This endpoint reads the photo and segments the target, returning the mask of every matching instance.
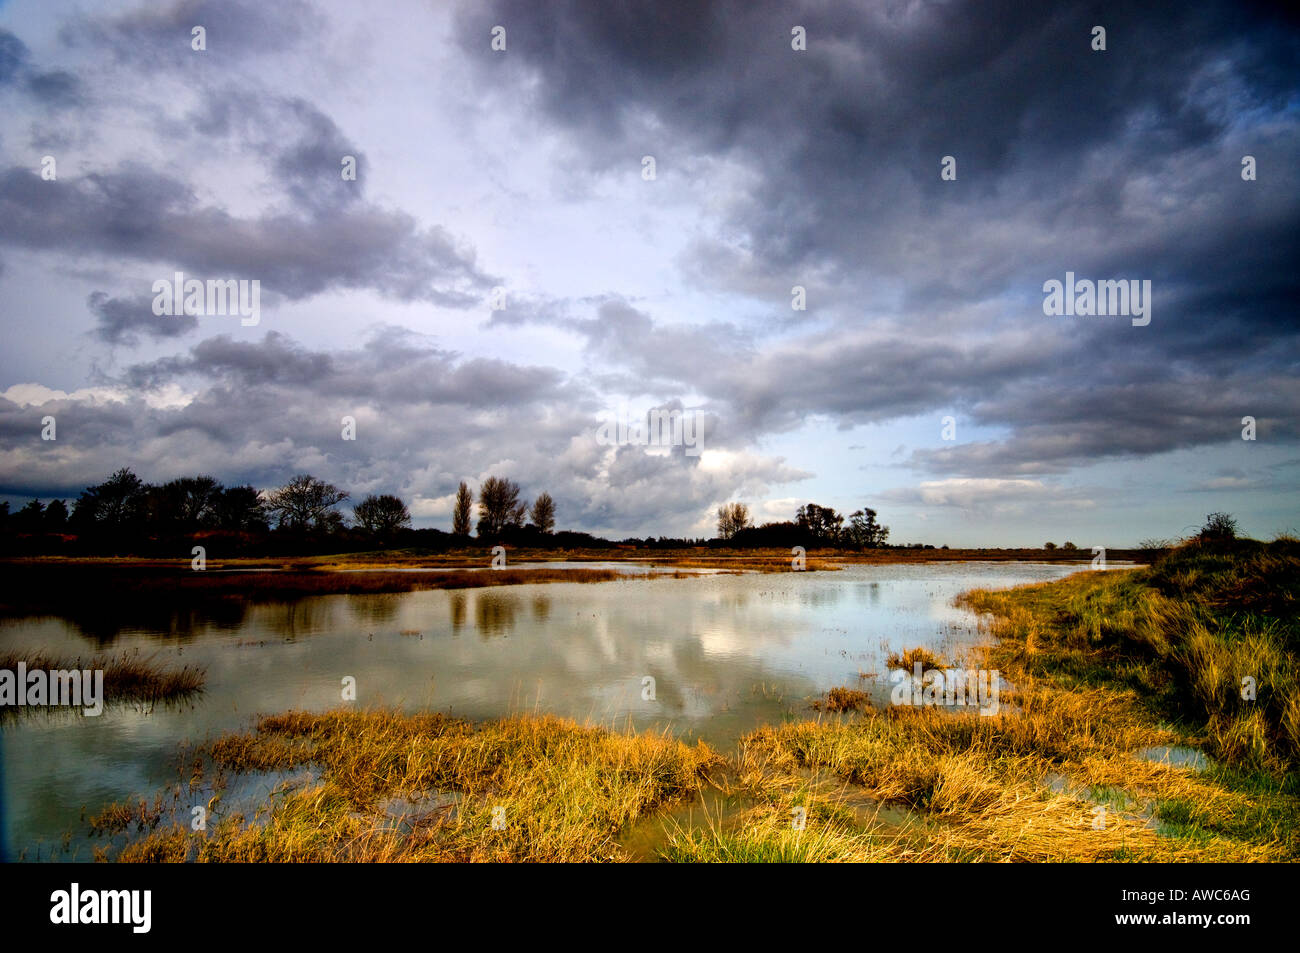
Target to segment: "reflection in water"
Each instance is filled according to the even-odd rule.
[[[453,632],[458,634],[465,624],[467,613],[467,596],[465,590],[449,590],[448,594],[450,613],[450,620]]]
[[[800,605],[818,608],[825,608],[832,607],[841,601],[846,594],[845,587],[832,584],[820,586],[810,587],[800,593]]]
[[[733,611],[738,611],[742,610],[746,607],[748,600],[748,593],[743,591],[724,593],[718,598],[718,603],[722,608]]]
[[[400,609],[401,603],[399,594],[381,594],[359,595],[351,599],[350,607],[359,626],[371,630],[379,628],[390,628]]]
[[[305,599],[281,605],[283,620],[281,627],[285,641],[293,642],[299,638],[312,635],[323,630],[332,615],[335,606],[318,597],[317,599]]]
[[[998,563],[849,567],[835,573],[760,574],[419,592],[384,595],[310,597],[287,603],[216,607],[215,612],[135,611],[98,622],[108,652],[141,650],[164,664],[197,664],[208,672],[205,693],[186,710],[113,708],[97,718],[74,716],[16,720],[3,726],[10,856],[40,841],[53,845],[67,830],[78,829],[81,809],[156,791],[175,782],[176,747],[224,732],[248,730],[256,714],[297,709],[319,711],[340,707],[340,678],[355,676],[360,706],[442,711],[474,720],[536,710],[623,729],[666,728],[689,740],[698,736],[727,751],[756,725],[808,714],[811,700],[838,684],[862,688],[887,704],[887,678],[859,680],[860,672],[886,672],[886,653],[921,645],[952,658],[979,638],[970,615],[950,604],[965,589],[1059,578],[1078,567]],[[89,608],[70,607],[68,616],[0,620],[0,650],[43,649],[52,654],[84,654]],[[442,638],[472,631],[481,638]]]
[[[238,629],[243,625],[248,611],[246,604],[236,600],[212,600],[199,607],[178,607],[174,604],[152,602],[146,599],[123,604],[114,613],[106,613],[103,606],[78,599],[70,593],[67,607],[61,611],[62,617],[75,626],[83,637],[96,647],[109,646],[126,632],[143,631],[184,636],[198,628]]]
[[[480,589],[472,591],[475,605],[475,617],[480,636],[485,639],[504,634],[513,629],[520,604],[517,597],[500,589]]]

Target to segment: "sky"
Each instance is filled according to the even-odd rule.
[[[121,4],[7,0],[0,20],[0,500],[70,498],[125,465],[151,483],[199,473],[268,489],[306,471],[351,492],[401,495],[418,525],[449,529],[456,486],[500,475],[555,498],[558,526],[610,536],[713,536],[720,504],[746,502],[757,522],[791,519],[800,504],[876,509],[893,542],[958,546],[1129,545],[1192,534],[1211,511],[1231,512],[1257,538],[1300,530],[1300,320],[1300,23],[1265,6],[1237,3],[660,2],[173,0]],[[155,282],[185,278],[259,283],[257,323],[226,313],[158,313]],[[1045,284],[1075,280],[1151,282],[1148,314],[1047,314]],[[609,423],[674,410],[697,429],[695,445],[643,446]]]

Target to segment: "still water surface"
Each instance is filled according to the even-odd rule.
[[[334,595],[223,609],[219,615],[140,609],[134,618],[102,619],[92,608],[69,606],[68,616],[0,620],[0,651],[38,648],[68,656],[139,651],[165,664],[203,666],[208,676],[203,696],[178,708],[109,707],[99,718],[64,712],[7,719],[0,728],[8,857],[56,844],[66,831],[83,830],[82,812],[135,795],[151,795],[177,781],[176,757],[181,747],[231,730],[247,730],[256,715],[297,708],[320,711],[340,706],[342,678],[355,677],[358,705],[438,710],[475,720],[534,710],[621,728],[663,727],[688,740],[700,737],[729,753],[739,737],[759,724],[809,714],[809,702],[834,686],[863,687],[887,702],[886,655],[921,644],[957,662],[981,638],[974,615],[951,604],[965,590],[1051,580],[1087,567],[1032,563],[937,563],[921,565],[857,565],[833,572],[701,576],[683,579],[641,577],[599,584],[547,584],[378,595]]]

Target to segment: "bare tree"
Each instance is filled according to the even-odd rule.
[[[268,494],[266,508],[276,519],[279,527],[301,529],[312,527],[327,529],[338,528],[342,521],[341,516],[332,510],[333,506],[347,499],[349,494],[328,483],[306,474],[300,474]]]
[[[750,526],[750,515],[746,505],[738,502],[725,504],[718,509],[718,533],[720,538],[731,539],[737,532]]]
[[[555,508],[553,499],[547,492],[543,492],[532,505],[531,522],[543,533],[551,533],[555,524]]]
[[[251,484],[225,488],[214,508],[215,525],[223,529],[240,531],[259,530],[263,531],[267,528],[265,506],[262,496]]]
[[[1205,523],[1197,536],[1202,540],[1231,540],[1236,538],[1238,531],[1238,524],[1236,519],[1229,514],[1220,512],[1216,512],[1208,515]]]
[[[365,531],[381,537],[390,537],[403,527],[409,527],[411,520],[408,508],[400,498],[393,495],[386,494],[377,496],[370,494],[352,510],[357,523]]]
[[[459,484],[453,508],[453,534],[460,536],[469,536],[471,528],[473,498],[467,484],[463,481]]]
[[[513,480],[491,476],[486,479],[480,488],[479,499],[481,518],[477,527],[479,536],[497,536],[508,526],[522,524],[527,505],[519,501],[520,488]]]
[[[130,469],[121,468],[102,484],[91,486],[82,492],[74,507],[74,516],[79,525],[98,524],[122,529],[136,523],[144,513],[146,486]]]
[[[190,529],[214,522],[218,503],[223,491],[222,485],[210,476],[178,478],[160,486],[150,487],[146,493],[145,505],[151,522],[165,526]]]

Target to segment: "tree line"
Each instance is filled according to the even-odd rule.
[[[350,500],[349,492],[309,474],[299,474],[273,490],[261,491],[250,485],[226,486],[211,476],[182,477],[160,484],[148,484],[128,468],[119,469],[104,482],[85,488],[71,505],[59,498],[44,505],[36,498],[11,514],[8,502],[0,503],[0,530],[25,534],[86,534],[94,536],[177,535],[202,531],[256,534],[265,533],[331,535],[351,531],[389,541],[412,526],[409,508],[400,497],[390,494],[368,494],[352,507],[350,520],[338,506]],[[555,502],[549,493],[543,491],[530,505],[521,500],[521,488],[513,480],[491,476],[480,487],[476,531],[479,538],[494,539],[513,534],[552,535],[555,525]],[[460,482],[453,507],[453,536],[469,537],[476,502],[467,484]]]
[[[452,505],[452,534],[432,529],[414,530],[408,504],[394,494],[369,494],[351,507],[350,519],[340,507],[351,499],[349,492],[309,474],[298,474],[274,489],[261,491],[250,485],[226,486],[211,476],[182,477],[160,484],[148,484],[128,468],[121,468],[103,482],[85,488],[73,502],[56,499],[45,505],[34,499],[11,514],[8,502],[0,503],[0,534],[53,537],[71,534],[103,549],[120,549],[146,539],[162,540],[202,533],[224,533],[243,538],[276,539],[275,545],[310,550],[324,546],[344,548],[394,542],[444,549],[470,540],[567,547],[647,546],[660,548],[719,545],[740,548],[819,546],[867,548],[887,546],[889,528],[878,523],[876,510],[864,506],[845,517],[831,508],[809,503],[798,508],[794,520],[754,525],[746,504],[731,502],[717,509],[717,539],[629,538],[616,543],[584,533],[555,532],[556,508],[550,493],[542,492],[529,504],[516,481],[493,475],[484,480],[476,497],[466,482],[460,482]]]
[[[832,508],[809,503],[797,508],[794,521],[768,522],[758,526],[752,525],[748,508],[744,503],[734,502],[722,505],[717,512],[718,537],[737,546],[779,546],[796,545],[837,546],[857,548],[879,548],[887,545],[890,529],[878,522],[876,509],[864,507],[849,514],[847,519]]]

